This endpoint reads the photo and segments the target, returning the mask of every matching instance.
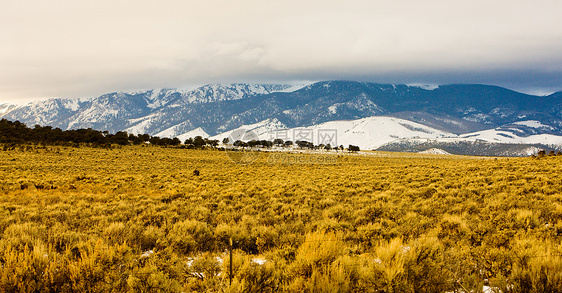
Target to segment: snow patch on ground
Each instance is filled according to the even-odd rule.
[[[263,265],[268,261],[264,258],[255,257],[257,258],[253,258],[252,261],[253,262],[259,265]]]
[[[424,154],[428,154],[445,155],[451,155],[451,154],[441,149],[436,148],[432,148],[427,150],[419,152],[417,153]]]

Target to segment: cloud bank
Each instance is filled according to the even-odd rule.
[[[506,86],[517,90],[543,92],[562,90],[562,21],[558,14],[562,9],[562,2],[547,0],[533,1],[455,1],[431,0],[425,1],[385,0],[365,1],[353,0],[269,1],[257,0],[227,1],[209,0],[205,1],[167,0],[160,1],[88,0],[74,1],[0,0],[0,101],[20,101],[49,97],[81,97],[94,96],[109,92],[168,87],[182,87],[214,82],[286,82],[304,80],[347,79],[399,83],[482,83]]]

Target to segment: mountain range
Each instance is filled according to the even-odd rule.
[[[323,81],[299,86],[272,84],[255,84],[207,85],[197,88],[180,90],[174,89],[151,90],[127,93],[118,92],[87,99],[66,99],[58,98],[21,105],[0,105],[0,118],[20,121],[31,127],[35,125],[47,125],[64,129],[91,128],[113,132],[146,133],[157,136],[186,138],[198,135],[219,138],[225,137],[233,130],[242,128],[255,130],[260,136],[269,138],[276,136],[292,139],[286,134],[307,129],[318,138],[318,130],[337,130],[338,144],[355,144],[364,149],[399,149],[413,151],[412,145],[420,146],[419,140],[432,140],[431,146],[445,146],[462,141],[466,143],[480,143],[519,145],[518,151],[506,155],[525,155],[539,147],[558,149],[562,141],[562,91],[545,96],[530,95],[495,86],[472,84],[457,84],[436,86],[396,85],[349,81]]]

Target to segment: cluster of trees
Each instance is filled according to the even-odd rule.
[[[330,150],[341,151],[345,150],[343,145],[333,147],[329,144],[323,144],[315,145],[314,143],[304,140],[298,140],[294,142],[290,140],[284,141],[278,138],[272,141],[264,140],[253,140],[246,142],[238,140],[233,143],[233,146],[238,147],[248,147],[253,148],[257,147],[266,148],[270,148],[274,146],[287,148],[296,145],[301,149],[318,150],[322,150],[322,149],[330,151]],[[353,145],[348,145],[350,146],[346,149],[351,152],[356,152],[360,151],[360,147]],[[230,143],[228,138],[223,139],[223,144],[227,144]]]
[[[541,150],[536,154],[538,155],[531,155],[532,158],[537,158],[535,157],[541,158],[547,156],[547,154],[545,150]],[[548,156],[552,157],[553,156],[562,156],[562,152],[558,151],[556,154],[554,150],[551,150],[548,154]]]
[[[94,130],[90,128],[86,129],[63,130],[49,126],[45,126],[35,125],[33,129],[18,121],[13,122],[2,118],[0,121],[0,143],[15,144],[35,143],[52,145],[54,144],[69,143],[80,144],[85,143],[94,146],[102,146],[114,144],[121,145],[128,145],[132,144],[137,145],[148,142],[155,145],[167,146],[168,145],[178,145],[182,142],[176,138],[162,138],[145,134],[135,135],[122,131],[112,134],[107,131]]]
[[[248,147],[253,148],[257,147],[266,148],[270,148],[274,145],[274,141],[260,140],[251,140],[247,142],[241,141],[242,140],[237,140],[233,142],[233,146],[238,147]],[[230,142],[228,138],[224,138],[226,139],[223,139],[223,144],[229,144]]]
[[[325,144],[314,145],[313,143],[306,141],[296,141],[296,143],[301,149],[305,149],[322,150],[320,149],[329,150],[327,151],[332,150],[338,151],[338,150],[342,151],[345,150],[344,146],[342,145],[333,147],[329,144],[323,145]],[[349,145],[347,149],[350,152],[356,152],[360,151],[360,147],[353,145]]]
[[[200,148],[208,146],[211,147],[217,147],[220,141],[216,140],[212,140],[208,138],[204,138],[200,136],[196,136],[193,138],[189,138],[185,140],[184,144],[190,148]]]
[[[360,150],[359,146],[351,145],[349,145],[348,150],[351,152],[356,152],[360,151]]]

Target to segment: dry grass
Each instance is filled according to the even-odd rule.
[[[538,292],[562,290],[560,238],[562,234],[562,157],[500,159],[384,153],[370,153],[334,156],[336,160],[317,159],[322,154],[283,154],[261,153],[257,161],[249,165],[234,164],[225,153],[215,150],[193,150],[137,146],[109,149],[50,147],[30,147],[0,152],[0,290],[25,292],[128,291],[229,291],[266,292],[275,290],[294,291],[437,292],[459,290],[476,290],[486,283],[507,292]],[[235,256],[233,285],[229,287],[227,250],[230,237],[234,240]],[[266,266],[253,262],[256,255],[267,259]]]

